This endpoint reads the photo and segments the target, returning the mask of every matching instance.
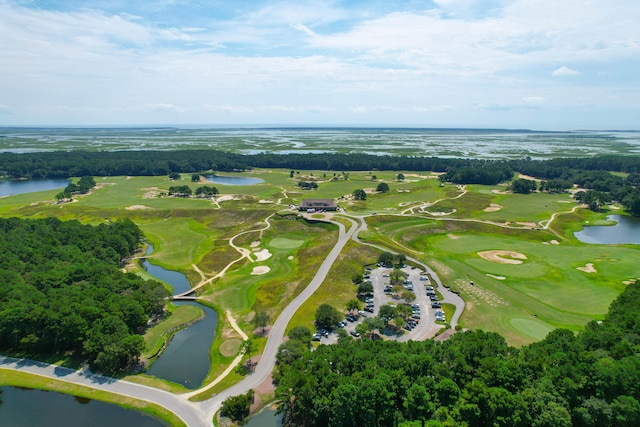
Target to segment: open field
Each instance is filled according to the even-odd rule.
[[[212,200],[169,197],[163,194],[172,185],[189,185],[193,190],[203,183],[190,183],[190,175],[183,174],[181,181],[170,181],[165,177],[97,177],[99,188],[71,203],[54,204],[55,191],[0,198],[0,215],[24,217],[53,216],[90,223],[129,218],[136,222],[154,247],[153,260],[161,266],[186,273],[193,286],[206,280],[197,297],[221,313],[229,309],[241,328],[250,336],[254,329],[251,320],[256,311],[266,311],[272,319],[306,286],[338,237],[335,225],[303,220],[287,205],[299,203],[302,198],[336,198],[348,215],[365,216],[370,229],[359,238],[419,258],[436,270],[447,286],[460,293],[466,303],[461,326],[501,332],[511,344],[519,345],[537,340],[557,326],[577,330],[591,319],[601,319],[614,297],[623,289],[625,280],[639,276],[633,261],[639,259],[638,248],[630,245],[609,246],[580,244],[572,235],[588,220],[592,223],[604,216],[582,211],[567,213],[576,205],[567,194],[505,195],[503,186],[442,186],[430,173],[405,173],[405,181],[397,182],[397,172],[381,171],[349,172],[347,181],[341,173],[332,171],[301,171],[290,179],[288,170],[257,170],[233,176],[260,177],[266,182],[249,186],[216,185],[221,195]],[[315,295],[296,313],[289,326],[303,325],[311,327],[316,307],[326,301],[341,310],[353,294],[352,275],[377,258],[377,251],[350,242]],[[233,360],[239,338],[231,329],[224,316],[220,316],[218,335],[211,350],[212,365],[208,380],[215,378]],[[527,258],[509,258],[522,264],[508,264],[483,258],[480,252],[511,251]],[[158,326],[149,339],[150,349],[156,349],[164,330],[179,320],[178,316]],[[317,179],[319,190],[301,191],[298,181]],[[349,196],[353,189],[368,190],[367,201],[353,201]],[[140,375],[138,381],[176,390],[182,389]],[[372,192],[380,181],[388,183],[391,191],[383,195]],[[239,375],[233,373],[210,393],[238,380]],[[547,231],[540,225],[555,213],[561,213]],[[230,240],[249,256],[244,256],[230,245]],[[264,346],[264,338],[258,338],[258,346]],[[590,264],[595,272],[584,271]]]

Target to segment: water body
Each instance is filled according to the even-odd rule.
[[[83,426],[102,427],[121,426],[154,427],[165,426],[162,422],[143,413],[98,401],[76,397],[55,392],[11,387],[0,387],[2,391],[1,398],[3,402],[0,406],[0,424],[4,427],[43,426],[54,427]]]
[[[246,427],[282,427],[283,414],[276,414],[276,410],[268,407],[261,411],[257,414],[251,417],[246,424],[243,425]]]
[[[609,215],[606,220],[616,221],[616,224],[612,226],[587,226],[581,231],[574,233],[575,237],[582,242],[592,244],[640,244],[640,218],[618,215]]]
[[[213,183],[228,185],[244,186],[257,184],[265,182],[264,180],[259,178],[247,177],[239,177],[225,176],[213,175],[209,175],[204,177],[209,181]]]
[[[26,180],[20,181],[0,180],[0,197],[5,196],[23,194],[65,188],[69,183],[69,181],[62,179],[47,179],[45,180]]]
[[[176,333],[167,347],[146,372],[147,374],[181,384],[190,389],[198,388],[208,373],[210,365],[209,353],[215,334],[218,320],[217,313],[210,308],[194,302],[176,302],[175,305],[191,305],[196,306],[204,310],[205,318],[197,323]],[[148,273],[172,286],[175,294],[181,293],[190,289],[189,281],[184,274],[154,265],[145,259],[143,265]],[[154,249],[150,247],[149,253]]]

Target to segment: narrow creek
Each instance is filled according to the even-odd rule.
[[[173,303],[177,305],[190,305],[200,307],[206,315],[204,319],[176,333],[167,347],[145,372],[150,375],[173,382],[181,384],[187,388],[192,389],[198,388],[207,375],[210,367],[209,351],[215,336],[218,319],[217,313],[212,309],[196,302],[187,301]],[[179,294],[191,288],[190,284],[185,275],[179,272],[165,269],[151,263],[148,259],[143,262],[143,266],[148,273],[159,280],[168,283],[173,289],[173,294]],[[153,247],[149,246],[148,255],[153,251]]]

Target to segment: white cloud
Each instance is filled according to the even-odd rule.
[[[569,76],[578,75],[581,73],[577,71],[569,68],[563,65],[557,69],[552,72],[552,76]]]

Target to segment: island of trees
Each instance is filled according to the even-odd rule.
[[[77,361],[86,361],[95,370],[111,373],[130,368],[136,363],[145,345],[140,333],[151,317],[162,315],[168,292],[158,281],[146,281],[131,273],[121,273],[120,268],[124,259],[131,256],[139,245],[142,235],[138,227],[129,219],[97,226],[83,225],[76,221],[64,221],[54,218],[38,220],[0,219],[0,352],[39,358],[43,355],[69,355]]]

